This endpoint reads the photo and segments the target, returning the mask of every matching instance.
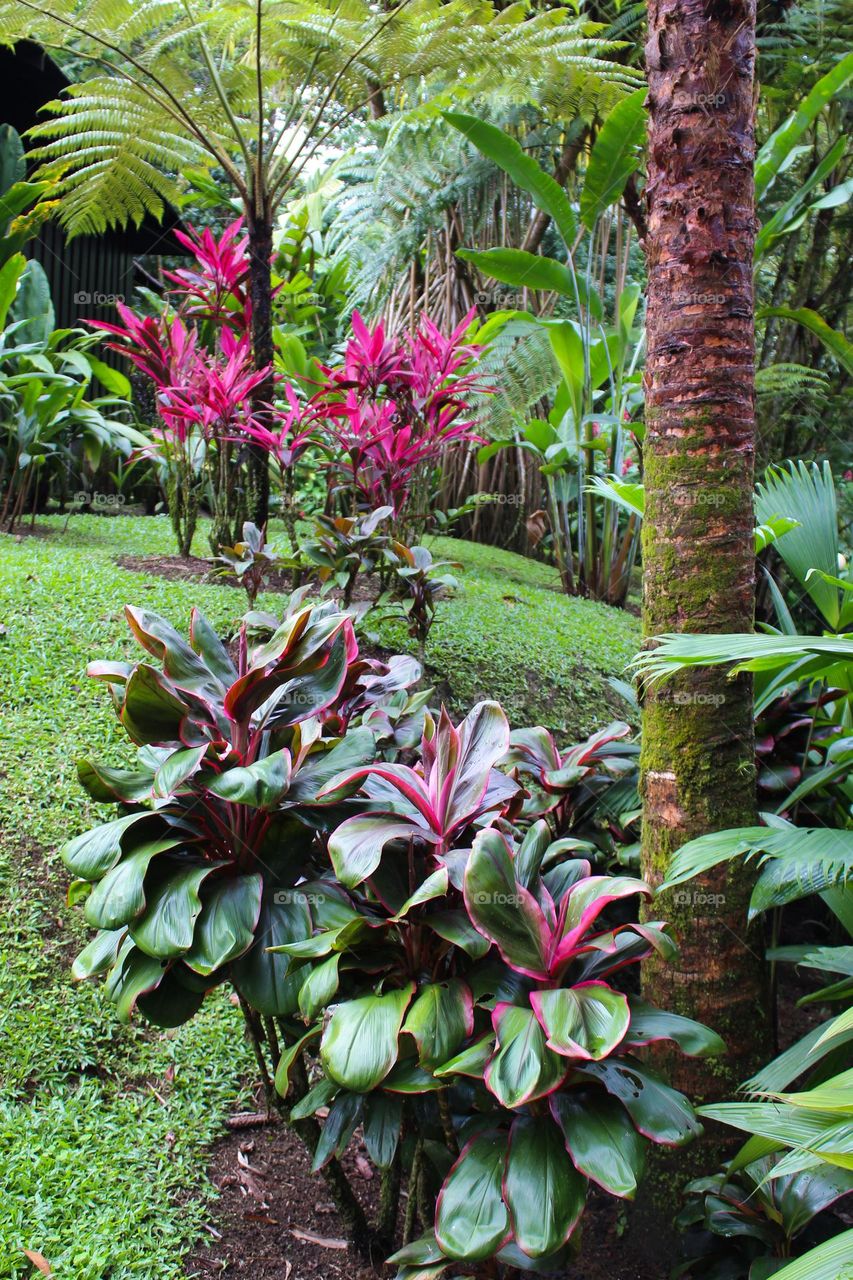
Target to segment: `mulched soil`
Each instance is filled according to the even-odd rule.
[[[346,1232],[319,1176],[311,1174],[309,1161],[300,1140],[282,1123],[235,1130],[214,1146],[209,1174],[221,1197],[213,1206],[208,1229],[211,1240],[195,1249],[186,1263],[187,1276],[197,1280],[218,1276],[251,1276],[253,1280],[374,1280],[394,1276],[394,1268],[369,1268],[346,1244]],[[593,1246],[571,1269],[572,1280],[661,1280],[660,1269],[651,1270],[626,1260],[626,1247],[620,1236],[619,1205],[603,1195],[591,1195],[582,1233]],[[344,1159],[344,1167],[369,1216],[377,1211],[378,1177],[369,1167],[363,1150],[352,1144]]]
[[[162,577],[171,581],[192,581],[244,590],[232,575],[219,573],[219,567],[211,560],[195,556],[183,557],[175,555],[151,556],[121,555],[116,558],[116,564],[130,571]],[[289,594],[293,589],[292,574],[288,571],[270,573],[262,591],[277,594]],[[373,602],[378,594],[376,580],[358,577],[353,594],[353,603]],[[328,593],[330,598],[340,600],[341,592],[335,589]]]
[[[228,1133],[213,1148],[209,1176],[221,1196],[211,1207],[209,1243],[195,1249],[187,1263],[187,1276],[197,1280],[215,1276],[249,1275],[254,1280],[373,1280],[393,1277],[393,1268],[370,1270],[345,1244],[346,1232],[318,1175],[313,1174],[303,1146],[284,1124],[276,1123],[257,1128],[237,1128]],[[583,1222],[581,1256],[568,1272],[572,1280],[663,1280],[673,1261],[644,1261],[634,1256],[630,1232],[626,1233],[625,1206],[592,1188]],[[788,965],[780,966],[779,1018],[781,1051],[828,1015],[828,1008],[812,1005],[796,1008],[796,1000],[817,986],[813,977]],[[352,1143],[343,1163],[369,1218],[375,1217],[379,1175],[372,1174],[363,1149]],[[801,933],[795,907],[789,927],[790,934]],[[815,935],[807,924],[804,933]]]
[[[209,1243],[197,1247],[186,1262],[187,1277],[251,1276],[253,1280],[375,1280],[377,1274],[348,1247],[345,1230],[320,1176],[312,1174],[306,1151],[300,1140],[281,1122],[264,1126],[236,1129],[213,1147],[209,1177],[222,1196],[212,1208]],[[379,1179],[362,1154],[351,1147],[343,1163],[358,1195],[370,1214],[374,1212]]]

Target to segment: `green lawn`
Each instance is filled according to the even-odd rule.
[[[82,935],[76,914],[63,903],[67,876],[55,853],[61,842],[111,812],[88,801],[77,785],[74,760],[83,753],[120,762],[127,750],[104,689],[84,677],[87,660],[137,653],[120,611],[125,601],[142,603],[184,628],[196,602],[222,631],[234,627],[243,597],[222,587],[172,582],[120,569],[115,554],[163,554],[174,549],[167,520],[77,516],[64,534],[58,517],[40,523],[50,537],[0,538],[0,750],[0,804],[3,813],[0,858],[0,1277],[33,1276],[22,1249],[38,1250],[51,1262],[57,1280],[170,1280],[183,1275],[182,1255],[205,1214],[206,1147],[239,1099],[239,1079],[250,1065],[237,1014],[224,992],[214,993],[201,1016],[175,1033],[154,1033],[141,1024],[122,1029],[94,986],[73,987],[67,968]],[[603,703],[604,676],[619,673],[637,644],[636,620],[612,610],[558,595],[548,568],[482,547],[440,541],[433,550],[465,561],[458,594],[443,605],[427,650],[430,674],[458,711],[480,696],[499,697],[517,724],[540,719],[574,736],[610,717]]]

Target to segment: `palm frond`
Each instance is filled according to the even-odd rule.
[[[804,588],[831,628],[836,629],[840,622],[841,606],[838,589],[817,575],[809,576],[809,571],[814,568],[829,576],[838,573],[838,542],[835,486],[829,464],[807,464],[801,460],[768,469],[764,482],[756,485],[756,511],[760,522],[768,523],[775,517],[788,517],[799,523],[779,542],[778,551],[797,583]]]

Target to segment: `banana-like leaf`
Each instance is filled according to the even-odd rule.
[[[631,93],[616,104],[604,121],[591,151],[580,201],[581,220],[590,231],[604,212],[619,200],[631,175],[639,167],[639,150],[645,138],[647,114],[644,105],[647,90],[643,88]]]
[[[838,92],[842,91],[853,76],[853,52],[842,58],[830,71],[817,82],[796,109],[762,146],[756,158],[755,169],[756,198],[760,198],[780,171],[784,162],[794,147],[819,114]]]
[[[571,247],[577,232],[577,219],[564,190],[551,176],[544,172],[534,159],[526,153],[517,141],[498,128],[474,117],[463,113],[445,112],[443,117],[467,138],[480,152],[506,172],[515,184],[532,195],[536,206],[550,216],[567,246]]]
[[[698,1021],[654,1007],[638,997],[630,996],[629,1001],[631,1016],[630,1026],[625,1042],[626,1047],[638,1047],[662,1040],[672,1040],[682,1051],[690,1056],[716,1056],[726,1052],[725,1042],[718,1034]]]
[[[72,839],[61,848],[60,854],[67,868],[77,877],[92,881],[99,880],[116,865],[122,855],[122,839],[126,831],[140,822],[153,820],[151,812],[138,812],[98,826]]]
[[[553,291],[562,296],[574,299],[576,295],[575,279],[569,269],[557,260],[514,248],[495,248],[480,251],[468,249],[457,250],[457,256],[472,263],[485,275],[515,287],[543,291]]]
[[[759,309],[756,314],[756,320],[771,317],[777,317],[790,320],[801,325],[814,334],[848,374],[853,374],[853,346],[842,332],[831,328],[816,311],[806,307],[796,308],[781,306],[767,306]]]
[[[309,972],[299,992],[299,1009],[306,1021],[311,1021],[330,1004],[339,987],[339,966],[341,958],[340,953],[334,953],[321,963],[309,968]]]

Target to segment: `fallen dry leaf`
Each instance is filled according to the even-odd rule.
[[[43,1255],[39,1251],[23,1250],[25,1255],[41,1274],[47,1277],[53,1277],[51,1265]]]
[[[304,1242],[328,1249],[342,1251],[346,1251],[348,1247],[348,1243],[346,1240],[319,1236],[311,1232],[305,1231],[298,1228],[291,1228],[290,1233],[293,1237]]]

